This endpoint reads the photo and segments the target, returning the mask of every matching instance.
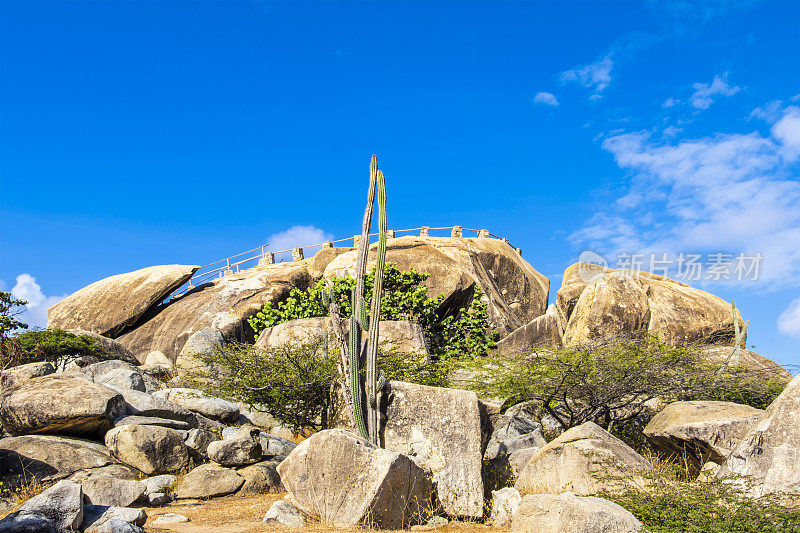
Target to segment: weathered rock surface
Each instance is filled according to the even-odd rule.
[[[499,490],[492,491],[492,500],[491,521],[493,526],[498,527],[504,527],[510,524],[512,518],[516,513],[523,498],[520,494],[514,487],[506,487]]]
[[[138,364],[138,361],[129,349],[120,343],[111,338],[99,334],[94,332],[81,329],[71,329],[67,331],[76,335],[81,335],[91,337],[94,341],[105,349],[107,358],[113,360],[120,360],[129,363]]]
[[[563,343],[563,327],[560,322],[556,305],[550,305],[545,314],[534,319],[513,331],[496,343],[499,354],[506,356],[514,356],[529,353],[537,348],[554,348],[561,347]]]
[[[800,376],[796,376],[779,396],[770,405],[755,427],[751,429],[734,449],[718,473],[718,477],[723,478],[733,475],[747,477],[752,485],[751,492],[756,496],[775,493],[800,494],[800,464],[797,459],[800,455],[800,425],[797,420],[800,409]]]
[[[34,478],[44,482],[56,481],[67,477],[78,471],[103,467],[117,462],[106,447],[94,442],[84,440],[54,436],[30,435],[0,439],[0,472],[4,480],[14,483],[14,479],[27,480]]]
[[[589,495],[604,490],[617,490],[627,485],[646,486],[642,474],[653,469],[649,462],[623,442],[592,422],[588,422],[579,426],[571,428],[536,452],[522,470],[514,486],[523,494],[540,493],[559,493],[572,492],[579,495]]]
[[[69,329],[82,329],[113,338],[120,334],[125,328],[133,324],[152,306],[163,300],[166,296],[186,282],[199,267],[184,265],[164,265],[144,268],[136,271],[109,277],[96,282],[72,294],[49,309],[48,314],[48,328]]]
[[[68,480],[82,483],[89,479],[97,477],[110,477],[125,480],[137,480],[141,478],[143,473],[137,469],[130,466],[117,463],[104,466],[80,470],[67,477]]]
[[[175,513],[166,513],[160,516],[155,520],[154,519],[153,524],[158,526],[172,524],[185,523],[190,521],[188,517]]]
[[[113,455],[123,462],[136,467],[146,474],[163,474],[179,470],[188,464],[188,452],[181,435],[179,431],[159,426],[127,425],[114,428],[107,432],[105,436],[106,445]]]
[[[50,362],[35,362],[27,364],[9,368],[0,372],[0,386],[8,388],[19,382],[38,377],[49,375],[55,373],[55,369]]]
[[[583,263],[576,263],[565,270],[562,285],[557,294],[558,310],[567,322],[564,337],[565,344],[572,345],[605,337],[642,331],[646,331],[657,335],[666,343],[675,344],[690,342],[710,343],[732,341],[734,330],[730,304],[711,294],[663,277],[645,272],[616,271]],[[742,328],[745,323],[736,312]]]
[[[108,387],[116,391],[123,397],[125,406],[124,415],[129,416],[151,417],[175,420],[187,423],[191,426],[197,425],[197,420],[195,415],[190,411],[175,403],[158,396],[130,389],[126,389],[109,384]]]
[[[177,499],[196,498],[207,498],[225,495],[235,492],[241,487],[245,480],[233,470],[212,464],[206,464],[198,467],[189,472],[175,488],[175,495]]]
[[[99,476],[88,479],[81,484],[84,495],[87,504],[103,506],[128,507],[143,498],[147,490],[146,485],[138,481],[130,480],[125,480],[108,477]]]
[[[685,452],[697,470],[707,461],[712,461],[721,465],[732,450],[758,422],[765,411],[745,405],[729,402],[707,401],[682,401],[672,403],[654,416],[644,429],[644,433],[648,441],[656,450],[681,457]]]
[[[132,415],[127,415],[114,421],[115,427],[127,425],[156,425],[178,430],[183,430],[187,431],[192,429],[190,423],[178,420],[168,419],[156,417],[148,417]]]
[[[284,500],[276,500],[268,510],[263,519],[263,523],[269,525],[281,525],[296,528],[303,528],[306,524],[306,519],[302,512],[289,503]]]
[[[492,461],[521,449],[535,447],[539,448],[545,445],[546,441],[542,432],[541,425],[534,420],[525,409],[511,411],[497,427],[492,434],[484,454],[484,459]]]
[[[208,445],[207,452],[210,459],[215,462],[224,466],[242,466],[255,463],[261,459],[262,453],[262,448],[259,436],[259,429],[252,427],[246,426],[238,429],[235,435],[231,438],[212,442]]]
[[[78,530],[83,520],[83,496],[80,484],[65,480],[62,480],[38,495],[26,501],[19,509],[19,514],[30,514],[44,517],[51,521],[57,530],[62,531]]]
[[[386,261],[395,265],[402,270],[414,269],[430,274],[425,283],[432,298],[444,294],[446,298],[440,312],[451,313],[469,304],[473,294],[473,286],[478,284],[488,300],[488,313],[494,328],[504,333],[509,333],[546,312],[550,280],[538,272],[529,264],[510,246],[499,239],[483,238],[470,238],[458,239],[431,237],[401,237],[387,241]],[[325,269],[324,277],[328,278],[352,274],[355,270],[356,250],[337,256]],[[371,245],[367,269],[374,268],[376,245]]]
[[[79,436],[96,434],[111,427],[113,419],[124,413],[124,402],[121,396],[114,391],[91,382],[82,375],[66,374],[53,374],[20,382],[0,392],[0,419],[4,428],[11,433],[17,435],[39,433],[74,435]]]
[[[398,529],[423,521],[422,512],[430,506],[432,487],[426,473],[407,456],[377,447],[345,430],[333,429],[317,433],[301,443],[278,467],[281,480],[288,491],[287,500],[299,510],[326,523],[341,527],[360,525],[369,525],[380,528]]]
[[[0,533],[59,533],[51,520],[37,515],[23,514],[15,512],[8,515],[0,521]]]
[[[194,412],[199,413],[209,418],[225,423],[230,423],[235,421],[239,415],[239,409],[236,404],[220,398],[210,397],[198,390],[189,388],[169,388],[154,392],[153,396],[167,400],[187,409]]]
[[[98,533],[102,531],[100,528],[112,521],[118,521],[136,526],[141,526],[145,523],[147,516],[144,510],[136,508],[121,507],[98,505],[85,505],[82,529],[86,532],[96,531]]]
[[[266,302],[277,302],[286,296],[293,287],[304,289],[315,280],[310,276],[308,266],[312,259],[302,261],[261,266],[240,273],[227,275],[195,288],[185,294],[152,308],[145,313],[136,327],[120,336],[117,340],[129,348],[140,361],[153,351],[159,351],[174,363],[190,336],[201,329],[224,325],[219,322],[219,314],[239,316],[239,326],[229,326],[224,330],[219,327],[228,341],[253,340],[237,336],[242,334],[242,322],[259,311]]]
[[[792,374],[779,364],[755,352],[742,348],[740,352],[740,366],[749,370],[751,377],[759,377],[775,379],[787,383],[792,380]],[[731,345],[712,345],[702,347],[700,353],[703,360],[721,366],[725,364],[733,348]]]
[[[94,382],[103,385],[112,385],[116,387],[143,392],[147,391],[143,376],[138,370],[130,370],[120,368],[104,374],[94,379]]]
[[[483,484],[481,472],[482,464],[481,412],[477,396],[474,392],[391,381],[387,385],[380,402],[380,408],[385,420],[379,438],[384,448],[411,456],[423,467],[431,470],[443,508],[451,516],[480,518],[483,514]]]
[[[551,494],[541,494],[527,495],[523,497],[511,522],[511,532],[580,533],[635,533],[643,530],[642,524],[629,512],[619,505],[604,499],[595,497],[580,497],[569,493],[557,495]]]
[[[189,430],[186,436],[185,441],[189,454],[193,457],[201,461],[208,460],[208,447],[212,442],[220,440],[220,438],[215,432],[197,428]]]
[[[280,476],[277,471],[277,467],[280,461],[270,460],[248,466],[236,472],[246,480],[240,490],[240,494],[260,494],[284,490],[281,481]]]
[[[287,456],[298,444],[286,439],[260,431],[258,435],[262,448],[263,455],[280,456]],[[236,427],[224,428],[222,432],[223,439],[229,439],[236,438],[240,429]]]
[[[174,485],[177,480],[177,476],[167,474],[155,476],[141,480],[141,482],[146,486],[146,494],[159,493],[166,492],[170,487]]]

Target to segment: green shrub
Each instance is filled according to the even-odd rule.
[[[45,330],[25,332],[7,340],[15,345],[14,361],[6,360],[0,362],[3,364],[10,363],[15,366],[28,363],[48,361],[58,368],[68,359],[85,356],[94,356],[104,360],[107,351],[91,337],[82,335],[76,335],[59,329]]]
[[[427,288],[422,284],[429,275],[415,270],[401,271],[394,265],[386,264],[384,271],[384,293],[381,303],[381,320],[411,320],[420,324],[434,354],[447,357],[472,357],[484,355],[495,346],[496,335],[490,333],[486,304],[481,301],[482,292],[476,287],[471,305],[456,315],[440,320],[436,311],[444,299],[441,295],[435,298],[428,297]],[[288,321],[297,319],[328,316],[328,309],[323,305],[321,296],[327,287],[326,280],[321,280],[315,285],[305,290],[293,288],[285,300],[274,305],[267,303],[249,322],[257,335],[266,328]],[[347,319],[352,313],[351,295],[356,281],[352,278],[333,278],[331,282],[335,299],[339,303],[341,316]],[[368,308],[371,303],[374,269],[365,278],[365,303]]]
[[[761,409],[766,409],[778,395],[782,392],[786,385],[786,381],[778,378],[770,371],[762,371],[740,367],[729,368],[721,375],[716,374],[716,367],[707,366],[708,371],[701,373],[698,377],[698,383],[692,387],[688,394],[678,394],[675,399],[696,400],[725,401],[748,405]]]

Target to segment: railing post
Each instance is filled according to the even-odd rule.
[[[332,242],[326,242],[322,244],[322,248],[332,248],[334,247]]]
[[[354,247],[358,247],[361,239],[361,235],[354,235],[353,238],[353,245]]]
[[[478,238],[488,238],[489,236],[489,231],[485,229],[480,229],[477,234]]]
[[[395,230],[387,230],[386,233],[386,238],[388,239],[395,238],[395,234],[396,234]]]
[[[504,238],[501,239],[503,242],[510,245],[510,243],[509,239],[504,237]]]
[[[258,265],[261,266],[266,265],[270,265],[275,263],[275,258],[274,253],[270,252],[265,252],[262,257],[259,261]]]
[[[429,235],[429,227],[425,226],[422,226],[420,230],[420,236],[423,237],[428,237]]]
[[[292,251],[292,255],[293,261],[297,261],[305,259],[304,258],[304,256],[303,249],[298,247],[299,248],[293,248]]]
[[[520,257],[522,256],[522,252],[521,248],[517,248],[515,249],[517,253]]]
[[[451,238],[462,238],[462,227],[460,226],[453,226],[451,230]]]

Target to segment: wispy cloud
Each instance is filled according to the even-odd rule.
[[[297,225],[283,231],[271,235],[267,239],[268,250],[274,251],[283,250],[289,250],[296,247],[302,247],[322,243],[332,240],[333,236],[323,230],[312,225]],[[289,253],[276,256],[276,260],[286,259],[290,257]]]
[[[573,69],[565,71],[561,74],[560,78],[562,82],[575,82],[594,91],[593,97],[599,97],[599,93],[608,87],[612,80],[611,73],[613,62],[610,54],[594,63]]]
[[[23,273],[16,277],[16,283],[10,292],[14,298],[24,300],[28,302],[23,313],[18,318],[21,322],[25,323],[34,328],[42,328],[46,327],[47,321],[47,310],[67,296],[67,294],[59,296],[48,296],[43,293],[40,285],[36,282],[36,278],[27,273]]]
[[[539,92],[534,96],[533,101],[535,103],[539,103],[551,106],[558,106],[559,103],[557,99],[552,93],[546,92]]]
[[[714,101],[712,97],[717,95],[732,96],[740,91],[740,87],[729,85],[727,81],[727,72],[721,76],[716,75],[710,84],[702,83],[696,83],[692,85],[695,90],[691,97],[692,106],[696,109],[703,110],[708,109]]]
[[[782,312],[778,319],[777,325],[780,332],[791,336],[800,338],[800,298],[797,298],[791,303],[787,309]]]

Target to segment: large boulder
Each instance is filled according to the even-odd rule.
[[[332,429],[317,433],[301,443],[278,467],[281,480],[288,491],[287,500],[299,510],[326,523],[339,527],[350,527],[358,525],[394,529],[399,529],[424,521],[423,512],[431,506],[432,488],[426,472],[411,459],[403,454],[380,448],[346,430]]]
[[[570,493],[560,494],[536,494],[524,496],[511,520],[511,532],[581,533],[636,533],[643,530],[642,524],[628,511],[619,505],[605,499],[594,497],[581,497]]]
[[[101,476],[97,476],[84,481],[81,486],[87,504],[106,506],[129,507],[143,497],[147,490],[147,486],[139,481],[118,479],[111,477]]]
[[[209,281],[167,302],[153,307],[142,316],[135,328],[123,333],[117,340],[129,348],[140,361],[144,361],[150,352],[158,351],[175,363],[188,339],[195,333],[205,328],[219,329],[227,341],[252,341],[246,319],[256,314],[267,303],[275,303],[285,298],[292,288],[304,289],[317,280],[309,274],[309,265],[314,262],[313,258],[295,262],[264,265],[238,273],[233,273]],[[190,366],[196,363],[189,357]]]
[[[123,397],[125,404],[124,417],[119,417],[115,422],[119,425],[119,421],[132,416],[150,418],[155,418],[179,421],[193,427],[197,425],[196,417],[192,412],[169,400],[139,391],[118,387],[108,384],[106,386],[116,391]]]
[[[646,272],[617,271],[585,263],[576,263],[566,269],[557,296],[557,308],[566,322],[564,338],[565,344],[572,345],[616,335],[645,331],[658,335],[663,342],[674,344],[693,342],[707,343],[732,341],[734,332],[731,305],[714,295],[664,277]],[[744,323],[737,311],[737,319],[743,328]]]
[[[212,464],[206,464],[198,467],[189,472],[175,488],[175,495],[177,499],[194,498],[207,498],[226,495],[237,491],[246,480],[231,469]]]
[[[187,265],[164,265],[148,267],[132,272],[112,276],[96,282],[72,294],[49,309],[48,314],[48,328],[69,329],[81,329],[97,333],[104,336],[114,338],[136,322],[150,307],[161,301],[172,292],[186,282],[199,267]]]
[[[571,428],[536,452],[519,474],[515,486],[522,494],[541,493],[552,493],[556,494],[571,492],[580,495],[590,495],[605,490],[617,490],[630,485],[641,487],[648,485],[643,475],[653,470],[652,464],[623,442],[592,422],[588,422],[579,426]]]
[[[17,510],[20,515],[36,515],[44,517],[50,520],[58,531],[76,531],[81,526],[83,519],[83,497],[81,485],[67,480],[62,480],[26,502]]]
[[[117,462],[106,447],[92,441],[54,436],[30,435],[0,439],[0,479],[15,485],[35,479],[45,483],[63,479],[79,471],[104,467]]]
[[[110,389],[93,383],[81,375],[65,374],[53,374],[20,382],[0,392],[0,419],[4,428],[14,435],[47,433],[80,436],[100,434],[112,426],[112,421],[125,412],[124,400],[118,393]]]
[[[507,334],[546,312],[549,289],[549,280],[530,265],[508,244],[499,239],[476,238],[401,237],[387,241],[386,260],[402,270],[414,269],[430,274],[425,284],[431,297],[445,295],[445,301],[440,309],[441,314],[453,313],[471,302],[475,285],[479,286],[488,302],[488,313],[493,327],[502,333]],[[324,277],[352,276],[355,271],[357,252],[353,251],[337,256],[325,269]],[[372,245],[369,250],[368,269],[374,268],[376,255],[376,245]]]
[[[792,378],[792,374],[779,364],[753,351],[741,348],[739,366],[747,369],[748,373],[748,377],[753,378],[773,379],[787,384]],[[700,354],[703,360],[714,365],[722,366],[727,362],[733,348],[733,345],[710,345],[701,347]]]
[[[644,429],[644,433],[651,446],[656,450],[681,457],[685,453],[697,471],[709,460],[721,465],[733,449],[756,424],[765,411],[745,405],[730,402],[712,401],[681,401],[672,403],[653,417]]]
[[[451,516],[478,518],[483,516],[482,445],[481,411],[477,396],[474,392],[461,390],[426,386],[396,381],[390,381],[380,398],[380,406],[383,422],[379,438],[384,448],[413,457],[418,463],[432,472],[432,479],[436,485],[439,499],[445,511]]]
[[[160,426],[140,425],[124,425],[112,429],[105,434],[105,444],[115,457],[127,464],[134,466],[149,475],[158,474],[163,474],[179,470],[187,466],[189,457],[182,435],[176,430]]]
[[[280,460],[274,460],[263,461],[243,468],[236,472],[246,480],[240,490],[240,494],[261,494],[269,492],[276,492],[284,490],[280,477],[277,471],[277,466],[280,464]]]
[[[563,345],[563,328],[555,305],[550,305],[545,314],[534,319],[513,331],[497,343],[497,349],[500,354],[506,356],[511,356],[529,353],[537,348],[557,348]]]
[[[76,335],[81,335],[90,337],[105,350],[107,358],[113,360],[119,360],[134,364],[138,364],[137,360],[129,349],[120,343],[110,338],[91,331],[80,329],[71,329],[67,331]]]
[[[144,510],[140,509],[114,506],[92,505],[85,505],[82,529],[85,533],[130,533],[143,531],[140,529],[132,526],[141,526],[145,523],[147,516]]]
[[[231,438],[212,442],[207,447],[207,452],[209,459],[224,466],[242,466],[252,464],[258,462],[262,456],[262,447],[259,436],[259,429],[250,426],[246,426],[238,429],[236,435]]]
[[[169,388],[157,391],[153,395],[154,397],[167,400],[193,412],[198,413],[206,417],[225,423],[230,423],[237,420],[240,412],[238,406],[234,403],[220,398],[207,396],[200,390],[188,388]]]
[[[761,418],[734,449],[718,473],[718,477],[741,476],[749,478],[751,492],[756,496],[775,493],[800,494],[800,463],[797,459],[800,455],[800,424],[798,424],[798,414],[800,410],[800,376],[796,376],[779,396],[772,403]]]

